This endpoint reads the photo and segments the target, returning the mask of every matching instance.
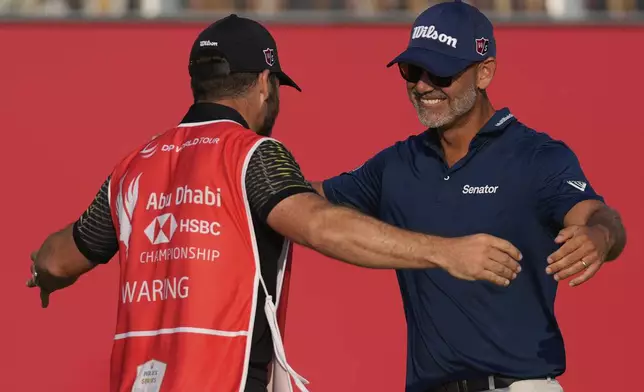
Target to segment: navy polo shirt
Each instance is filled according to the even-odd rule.
[[[487,282],[470,282],[454,278],[442,269],[398,270],[397,275],[403,300],[407,324],[407,392],[421,392],[448,381],[495,375],[522,378],[557,376],[565,371],[564,343],[553,311],[557,284],[545,271],[548,255],[558,248],[554,241],[567,212],[578,202],[589,199],[603,200],[594,191],[586,178],[574,153],[563,143],[531,129],[521,123],[506,108],[498,111],[473,139],[468,154],[449,169],[445,163],[437,134],[432,130],[408,138],[384,150],[355,170],[325,181],[323,185],[326,196],[333,203],[350,205],[373,217],[405,229],[446,237],[486,233],[511,241],[523,254],[522,271],[509,287],[499,287]]]

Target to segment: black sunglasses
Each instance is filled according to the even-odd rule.
[[[428,79],[431,84],[437,87],[442,88],[450,87],[454,80],[466,70],[464,70],[453,76],[443,77],[435,75],[428,71],[418,66],[406,63],[398,63],[399,70],[401,75],[406,81],[414,84],[421,80],[423,73],[426,73]]]

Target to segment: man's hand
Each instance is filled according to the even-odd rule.
[[[440,251],[440,266],[453,276],[457,278],[471,281],[478,280],[485,280],[500,286],[508,286],[521,270],[519,262],[522,258],[520,251],[508,241],[484,234],[477,234],[464,237],[446,239]]]
[[[555,240],[556,244],[563,244],[559,249],[548,257],[547,261],[549,265],[546,269],[546,273],[550,274],[554,274],[554,279],[559,281],[584,271],[581,275],[570,281],[569,285],[574,287],[579,285],[592,278],[601,267],[606,260],[607,255],[612,246],[609,231],[601,225],[585,226],[572,225],[561,230]]]
[[[49,298],[52,292],[68,287],[73,284],[77,279],[77,277],[63,278],[54,276],[39,265],[38,251],[34,251],[31,255],[32,264],[31,267],[31,277],[27,282],[27,287],[32,288],[38,287],[40,291],[41,308],[47,308],[49,304]]]

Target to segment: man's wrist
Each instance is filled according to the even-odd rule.
[[[611,250],[614,246],[616,241],[610,229],[611,228],[609,228],[602,224],[596,224],[592,226],[591,227],[599,231],[603,237],[607,246],[606,251],[607,254],[609,254]]]
[[[38,286],[44,290],[48,292],[52,292],[71,285],[78,279],[78,277],[72,276],[61,276],[53,273],[49,269],[36,266],[36,271],[38,274]]]
[[[427,241],[427,250],[424,255],[425,259],[428,264],[428,268],[437,268],[446,269],[447,263],[447,257],[445,257],[444,252],[448,242],[448,239],[446,238],[435,236],[431,236],[427,235],[425,240]]]

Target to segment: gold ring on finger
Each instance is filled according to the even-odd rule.
[[[582,260],[581,263],[583,264],[584,268],[588,268],[588,266],[586,262]]]

